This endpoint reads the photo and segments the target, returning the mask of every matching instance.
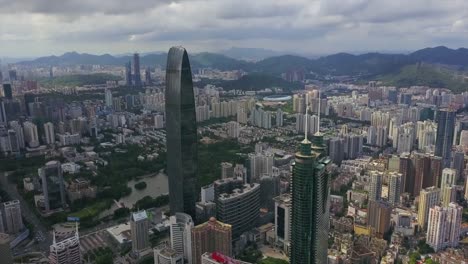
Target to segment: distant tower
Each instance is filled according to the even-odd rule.
[[[452,146],[455,127],[455,121],[456,113],[454,110],[446,109],[441,109],[437,114],[437,132],[435,150],[435,155],[442,157],[442,162],[443,168],[450,167],[451,159]]]
[[[132,250],[135,252],[139,252],[149,248],[151,246],[149,242],[149,222],[147,214],[145,210],[134,213],[132,212],[130,222],[132,242]]]
[[[125,64],[125,75],[126,85],[128,86],[132,86],[132,78],[133,80],[132,75],[131,67],[131,63],[130,61]]]
[[[152,85],[151,72],[151,70],[148,66],[145,71],[145,84],[148,85]]]
[[[83,260],[80,249],[80,243],[79,239],[78,226],[76,228],[75,235],[59,242],[56,242],[55,231],[53,237],[53,243],[50,247],[49,262],[51,264],[81,264]]]
[[[138,53],[134,53],[133,57],[134,75],[134,80],[135,86],[140,87],[141,87],[142,83],[141,84],[140,66],[140,58]]]
[[[167,60],[165,96],[166,100],[165,109],[166,114],[167,156],[167,171],[169,179],[170,210],[172,215],[178,212],[183,212],[188,214],[195,218],[196,214],[197,190],[197,130],[194,95],[190,65],[188,55],[185,49],[181,47],[172,47],[169,51]]]
[[[113,105],[113,98],[112,91],[110,89],[106,89],[105,92],[105,103],[106,107],[110,108],[111,109]]]
[[[53,71],[53,67],[51,66],[49,70],[49,78],[51,78],[51,80],[54,76]]]

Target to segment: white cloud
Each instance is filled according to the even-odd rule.
[[[42,55],[73,50],[100,53],[120,53],[138,50],[142,51],[165,50],[173,44],[181,44],[197,51],[225,49],[231,46],[258,47],[314,54],[342,51],[389,50],[407,50],[437,45],[460,46],[466,45],[467,37],[463,33],[468,32],[468,0],[391,0],[291,0],[287,1],[247,0],[134,0],[62,0],[59,5],[56,0],[30,0],[14,1],[0,0],[0,56]]]

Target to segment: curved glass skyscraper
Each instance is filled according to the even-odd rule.
[[[181,47],[172,47],[169,51],[167,60],[166,77],[165,102],[166,124],[167,170],[169,181],[169,186],[170,206],[171,214],[178,212],[184,212],[195,218],[195,207],[197,196],[197,130],[194,95],[191,71],[188,55],[185,49]]]

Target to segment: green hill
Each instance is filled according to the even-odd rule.
[[[377,77],[377,79],[383,81],[385,84],[399,87],[420,86],[427,86],[437,88],[447,88],[451,90],[455,93],[458,93],[468,91],[468,79],[464,79],[463,74],[460,72],[448,69],[443,67],[427,64],[419,63],[402,67],[400,71],[394,74],[388,74]]]
[[[110,80],[120,80],[121,78],[117,76],[111,74],[101,73],[97,73],[95,74],[84,74],[72,75],[60,76],[52,78],[44,78],[39,80],[40,84],[47,87],[62,86],[70,86],[70,87],[87,85],[100,84],[104,84]]]

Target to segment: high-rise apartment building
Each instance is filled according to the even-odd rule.
[[[463,208],[455,203],[450,203],[447,207],[443,207],[437,206],[429,209],[428,222],[428,227],[426,239],[426,243],[432,247],[436,252],[447,247],[457,247],[459,243],[460,230],[462,218]]]
[[[140,252],[149,248],[151,245],[149,241],[149,229],[150,229],[148,216],[145,210],[134,213],[132,212],[130,222],[132,242],[132,250],[135,252]]]
[[[388,191],[388,199],[389,203],[393,206],[397,206],[400,202],[401,186],[401,182],[402,174],[400,173],[394,172],[390,172],[388,175],[388,180],[389,184]]]
[[[6,229],[10,234],[15,234],[23,230],[24,228],[22,217],[21,209],[19,200],[14,200],[7,202],[3,203],[4,216]]]
[[[46,144],[50,145],[55,143],[55,136],[54,127],[53,123],[49,122],[48,122],[44,124],[44,131]]]
[[[192,218],[190,215],[183,213],[177,213],[170,217],[170,233],[171,245],[172,249],[176,251],[178,254],[182,255],[187,262],[191,263],[192,259],[191,236],[191,231],[194,225]]]
[[[56,241],[55,232],[53,238],[53,244],[50,246],[49,261],[50,264],[82,264],[83,258],[80,249],[80,244],[78,231],[78,227],[77,227],[74,235],[68,238],[58,242]]]
[[[437,114],[437,132],[435,148],[435,155],[442,157],[442,162],[443,168],[450,167],[451,159],[452,146],[455,127],[455,123],[456,111],[449,109],[440,109]]]
[[[42,167],[38,169],[38,174],[41,179],[41,181],[44,198],[45,211],[49,211],[65,207],[66,205],[64,183],[61,165],[59,161],[49,161]]]
[[[219,221],[218,222],[213,216],[209,221],[194,227],[192,230],[192,264],[200,264],[202,255],[207,252],[219,252],[225,255],[230,256],[232,255],[232,229],[231,225],[223,223]]]
[[[329,221],[329,190],[330,182],[329,175],[325,169],[331,161],[326,157],[323,144],[323,138],[320,134],[316,134],[313,139],[313,143],[306,139],[300,143],[300,150],[296,153],[293,168],[291,184],[292,206],[291,239],[291,249],[290,260],[292,264],[300,264],[327,263],[327,257]]]
[[[166,76],[166,87],[165,94],[166,102],[165,106],[166,110],[167,160],[167,171],[169,180],[170,209],[172,214],[179,212],[183,212],[195,217],[196,213],[195,205],[197,200],[197,130],[194,95],[190,65],[188,55],[185,49],[181,47],[172,47],[169,51],[167,63]]]
[[[428,219],[427,218],[429,211],[429,209],[439,204],[440,200],[440,189],[435,187],[428,187],[430,188],[423,189],[420,193],[418,211],[418,223],[422,229],[426,229]]]
[[[440,185],[441,195],[442,205],[446,207],[447,206],[452,202],[455,200],[456,192],[455,188],[452,187],[457,184],[457,171],[454,169],[446,168],[442,170],[442,175]]]
[[[24,134],[26,142],[28,143],[29,147],[34,148],[39,146],[39,139],[37,127],[35,124],[29,121],[27,121],[23,123],[24,130]]]
[[[369,196],[369,201],[378,201],[381,199],[382,189],[382,184],[383,172],[377,171],[370,171],[370,177]]]
[[[376,201],[370,200],[368,208],[367,219],[368,224],[371,229],[372,234],[379,238],[383,238],[384,234],[389,231],[390,227],[391,212],[392,210],[391,206],[387,203],[382,201]]]

